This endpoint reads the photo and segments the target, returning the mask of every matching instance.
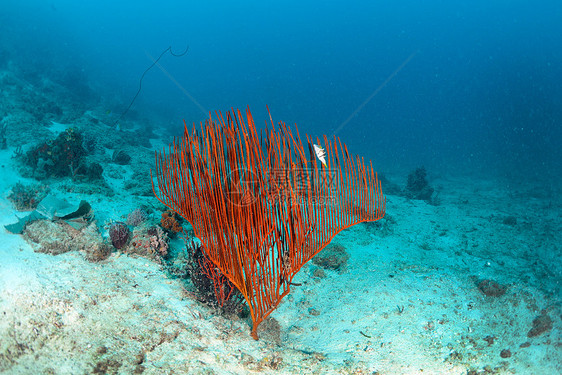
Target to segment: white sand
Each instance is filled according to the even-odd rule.
[[[442,204],[437,206],[388,195],[387,216],[378,227],[359,225],[337,236],[334,242],[344,245],[351,256],[343,272],[326,270],[326,278],[313,277],[314,264],[305,265],[296,279],[298,285],[272,315],[281,325],[281,344],[250,339],[248,322],[221,318],[183,291],[183,280],[168,278],[160,265],[148,260],[114,253],[108,260],[92,264],[75,251],[56,256],[36,253],[20,236],[8,233],[2,226],[13,222],[17,213],[6,198],[16,181],[29,182],[17,175],[11,149],[0,151],[2,170],[0,206],[0,372],[10,374],[142,373],[237,374],[254,373],[295,374],[465,374],[470,370],[522,374],[562,374],[562,348],[560,312],[561,238],[560,194],[545,199],[537,186],[524,186],[509,190],[497,181],[475,181],[464,177],[433,181],[440,186]],[[69,201],[90,200],[99,221],[119,219],[143,202],[155,204],[155,197],[137,198],[119,190],[113,197],[64,194]],[[543,310],[552,318],[555,328],[537,337],[527,338],[533,320]],[[509,286],[505,296],[485,297],[476,286],[484,278]],[[515,227],[502,223],[508,214],[518,218]],[[512,357],[500,358],[500,351],[509,349]],[[496,337],[490,346],[485,337]],[[529,341],[530,347],[519,347]]]

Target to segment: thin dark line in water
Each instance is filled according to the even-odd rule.
[[[118,123],[125,115],[130,109],[140,93],[142,89],[142,82],[144,78],[148,71],[154,67],[163,56],[166,52],[170,52],[171,55],[175,57],[180,57],[185,55],[189,49],[188,45],[185,51],[179,54],[175,54],[172,50],[172,46],[170,46],[162,52],[156,60],[153,60],[153,62],[143,73],[139,81],[139,87],[136,93],[126,109],[122,112],[118,119],[113,124],[115,127]]]

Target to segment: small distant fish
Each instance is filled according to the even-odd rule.
[[[318,158],[325,167],[327,166],[326,161],[326,152],[321,146],[314,144],[313,143],[314,150]]]

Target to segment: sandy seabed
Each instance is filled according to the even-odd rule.
[[[33,183],[37,182],[20,174],[20,162],[13,157],[16,145],[0,151],[2,173],[0,207],[0,374],[447,374],[562,374],[561,302],[562,204],[560,189],[529,182],[515,185],[503,181],[434,175],[431,182],[439,192],[439,205],[387,194],[387,217],[374,224],[360,224],[343,232],[333,240],[351,256],[339,270],[321,270],[310,261],[293,281],[298,284],[270,317],[277,322],[277,331],[263,334],[259,342],[251,339],[249,320],[221,316],[195,298],[184,280],[172,277],[159,262],[114,250],[106,260],[90,263],[79,250],[56,255],[40,253],[21,236],[3,229],[22,216],[7,198],[16,182]],[[136,148],[131,165],[112,165],[102,162],[112,150],[100,154],[106,183],[105,189],[74,189],[69,178],[53,182],[49,189],[75,205],[84,198],[91,203],[100,232],[107,238],[104,222],[123,219],[140,204],[158,206],[155,197],[131,194],[130,180],[152,166],[153,150]],[[47,121],[37,137],[60,132],[61,123]],[[183,242],[172,240],[170,246],[180,252]],[[393,181],[405,181],[405,176],[386,176]],[[13,114],[25,123],[22,112]]]

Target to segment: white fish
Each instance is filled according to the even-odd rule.
[[[326,161],[326,152],[321,146],[314,144],[313,143],[314,150],[318,158],[325,167],[327,166]]]

